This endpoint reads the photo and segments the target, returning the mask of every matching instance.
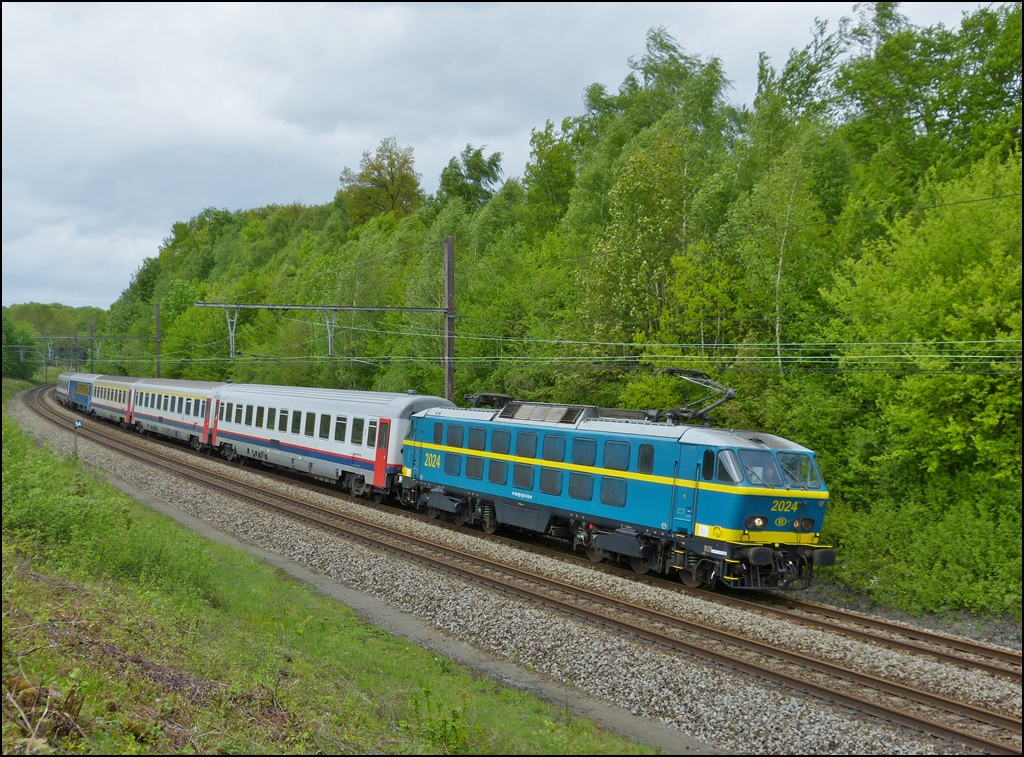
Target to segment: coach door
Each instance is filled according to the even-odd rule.
[[[386,485],[387,459],[390,431],[390,419],[379,418],[375,455],[373,482],[374,487],[382,488]]]

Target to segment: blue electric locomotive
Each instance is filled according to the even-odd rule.
[[[568,539],[596,562],[607,559],[627,560],[636,572],[677,573],[688,586],[723,584],[739,589],[794,588],[809,585],[814,566],[834,565],[835,551],[819,542],[828,495],[811,451],[786,439],[768,434],[659,422],[597,407],[511,402],[498,409],[463,409],[436,407],[414,416],[404,447],[403,500],[436,516],[448,512],[458,524],[479,523],[488,533],[503,525]]]

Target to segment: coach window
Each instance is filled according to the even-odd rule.
[[[489,463],[488,480],[490,483],[504,486],[507,484],[507,464],[505,461],[495,460],[491,459]]]
[[[276,408],[269,408],[267,412],[266,427],[269,430],[273,430],[275,426],[276,416]]]
[[[177,403],[177,413],[183,413],[183,408],[184,398],[179,395]],[[241,406],[238,407],[241,408]]]
[[[492,452],[499,454],[508,454],[510,449],[510,442],[511,436],[509,430],[497,429],[492,432]]]
[[[163,400],[163,410],[166,411],[169,409],[169,405],[170,399],[169,395],[164,395]]]
[[[377,429],[377,420],[371,420],[368,425],[366,441],[366,445],[372,449],[375,445]]]
[[[516,456],[521,457],[532,458],[536,458],[538,434],[534,432],[518,432],[516,439]]]
[[[469,430],[468,447],[473,450],[483,451],[486,446],[486,429],[482,427],[473,427],[471,426]],[[468,474],[468,463],[467,465],[467,476]]]
[[[225,407],[224,403],[219,405],[218,420],[220,421],[224,421],[225,415]],[[230,418],[230,412],[229,415]]]
[[[302,415],[301,411],[295,410],[297,411],[292,411],[291,433],[296,435],[300,434],[301,428],[301,421]]]
[[[347,416],[337,416],[335,423],[335,429],[334,440],[338,442],[344,442],[346,437],[347,425]]]
[[[709,481],[713,480],[715,458],[713,450],[705,450],[702,457],[701,476],[704,480]]]
[[[463,447],[464,426],[460,424],[449,424],[447,431],[447,447]]]
[[[533,490],[534,472],[536,466],[516,463],[513,469],[513,484],[514,488],[529,490]]]
[[[246,405],[245,410],[245,426],[252,426],[253,416],[253,412],[254,406],[250,405]],[[188,408],[186,404],[186,416]]]
[[[364,436],[365,420],[362,418],[353,418],[351,443],[355,445],[363,445]]]
[[[191,415],[191,404],[192,402],[191,398],[187,398],[185,402],[185,411],[184,413],[186,416]],[[251,405],[250,410],[247,416],[246,424],[251,426],[251,419],[252,421],[251,412]]]
[[[743,477],[741,468],[736,453],[732,450],[727,449],[719,451],[718,456],[717,481],[724,483],[738,483],[742,482]]]
[[[255,426],[258,428],[262,428],[263,426],[265,412],[265,408],[261,406],[256,408],[256,417]]]
[[[565,458],[566,437],[559,435],[546,434],[544,438],[542,455],[543,459],[556,462],[563,462]],[[542,488],[543,486],[543,476],[542,478]]]
[[[627,484],[626,480],[603,475],[601,486],[601,502],[606,505],[621,507],[625,505],[626,497]]]
[[[279,416],[278,423],[278,431],[285,433],[288,429],[288,417],[289,411],[286,409],[282,409]]]
[[[540,491],[543,493],[558,496],[562,494],[562,471],[555,469],[545,467],[541,468],[540,483]]]
[[[196,410],[195,415],[203,417],[206,412],[206,400],[201,401],[197,400],[196,406]]]
[[[324,439],[328,439],[330,435],[331,421],[332,418],[330,414],[321,414],[320,418],[319,433],[319,438]]]
[[[305,418],[305,422],[304,435],[308,437],[313,437],[315,432],[316,413],[312,412],[307,412]]]
[[[588,438],[577,438],[573,440],[572,449],[572,464],[593,467],[596,461],[596,440]]]
[[[380,425],[377,442],[378,449],[387,449],[390,429],[390,425],[387,421],[383,421]]]
[[[647,444],[641,444],[639,448],[638,459],[638,472],[642,474],[652,474],[654,466],[654,456],[655,454],[653,445]]]
[[[234,407],[233,403],[227,403],[227,407],[225,417],[226,422],[232,422],[233,416]]]
[[[584,473],[571,472],[569,478],[569,496],[574,499],[588,501],[592,499],[593,495],[594,479],[593,475]]]
[[[238,404],[235,409],[234,423],[239,425],[242,423],[243,405]],[[179,403],[179,412],[180,410],[180,401]]]
[[[433,443],[436,445],[443,445],[443,424],[439,422],[435,422],[433,426]]]

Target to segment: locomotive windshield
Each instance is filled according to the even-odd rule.
[[[748,480],[751,484],[773,488],[783,486],[783,480],[777,465],[775,457],[771,452],[760,450],[740,449],[739,455]]]
[[[777,456],[788,485],[806,488],[817,489],[821,487],[821,482],[809,455],[800,453],[779,452]]]

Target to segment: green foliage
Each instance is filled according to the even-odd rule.
[[[484,158],[483,148],[474,148],[470,143],[457,158],[453,157],[441,173],[437,196],[443,200],[457,197],[462,199],[471,210],[479,210],[494,194],[493,188],[499,180],[501,173],[501,152],[496,152]]]
[[[104,343],[97,371],[153,376],[154,303],[162,303],[165,376],[396,391],[442,392],[442,321],[436,314],[339,313],[330,358],[326,324],[321,313],[241,311],[237,326],[238,357],[229,360],[224,312],[190,307],[194,300],[430,308],[442,305],[441,238],[456,239],[457,385],[460,393],[505,391],[523,398],[644,408],[673,406],[689,398],[682,383],[656,374],[666,364],[708,370],[736,389],[741,400],[717,410],[719,423],[779,432],[818,451],[838,513],[828,527],[841,544],[838,579],[887,601],[923,610],[964,606],[995,613],[1020,611],[1020,543],[1005,540],[1020,518],[1021,362],[1021,3],[987,7],[965,14],[958,28],[912,26],[892,3],[877,3],[835,30],[817,23],[807,45],[776,65],[761,55],[754,108],[740,110],[727,103],[728,80],[719,60],[686,53],[663,29],[653,29],[617,91],[595,84],[584,91],[585,113],[533,129],[525,175],[498,184],[501,156],[470,145],[443,170],[436,198],[421,198],[411,150],[389,137],[342,176],[342,190],[322,206],[274,206],[234,212],[211,209],[173,227],[157,256],[147,260],[98,326],[102,333],[143,338]],[[959,580],[925,591],[934,564],[955,565]],[[961,544],[968,520],[978,548],[940,555],[939,544]],[[900,548],[898,539],[926,509],[932,524]],[[998,544],[1006,558],[996,565],[990,547]],[[967,598],[971,582],[986,588]],[[868,579],[885,574],[883,589]]]
[[[353,220],[357,225],[383,213],[394,213],[397,219],[416,210],[419,206],[420,176],[414,169],[413,147],[399,147],[395,137],[387,137],[380,143],[375,154],[365,151],[361,159],[358,173],[346,167],[340,177],[342,188],[349,197],[349,205]]]

